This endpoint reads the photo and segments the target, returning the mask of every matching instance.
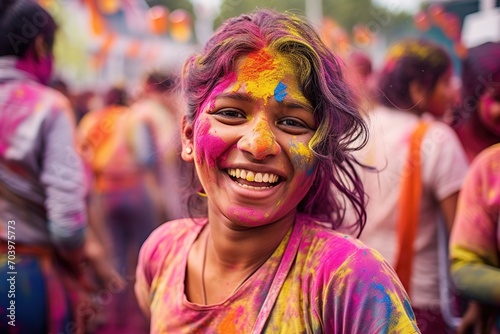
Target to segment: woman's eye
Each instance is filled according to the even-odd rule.
[[[213,113],[213,115],[215,119],[224,124],[231,125],[238,125],[243,123],[246,121],[247,117],[245,113],[239,110],[235,109],[221,109]]]
[[[307,133],[310,131],[314,131],[307,123],[301,120],[293,118],[287,118],[281,120],[276,123],[276,125],[284,131],[291,134],[295,135],[299,135]]]
[[[293,119],[285,119],[280,121],[279,120],[278,124],[288,127],[304,128],[308,128],[308,126],[303,122]]]
[[[223,109],[216,112],[215,115],[217,115],[229,118],[246,118],[246,116],[240,111],[232,109]]]

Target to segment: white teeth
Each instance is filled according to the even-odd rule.
[[[244,179],[248,181],[262,183],[262,182],[267,183],[275,183],[279,180],[279,176],[274,174],[268,173],[264,173],[249,171],[241,169],[228,169],[227,171],[230,176],[237,178]]]
[[[265,173],[263,176],[262,181],[263,182],[269,182],[269,174]]]

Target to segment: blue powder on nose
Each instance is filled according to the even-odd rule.
[[[274,96],[277,102],[282,102],[287,94],[286,90],[287,86],[281,82],[279,82],[274,91]]]

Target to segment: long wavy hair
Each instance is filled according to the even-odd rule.
[[[335,229],[339,228],[343,220],[348,202],[358,218],[351,228],[357,228],[360,234],[366,221],[365,204],[366,200],[364,190],[354,166],[355,161],[350,152],[364,146],[367,140],[367,128],[352,91],[344,78],[341,60],[329,50],[312,27],[303,19],[293,14],[276,12],[271,10],[259,10],[251,14],[247,14],[227,20],[215,33],[205,46],[201,53],[190,58],[184,66],[183,86],[188,104],[187,119],[192,123],[198,115],[200,107],[215,87],[235,69],[236,59],[266,47],[290,59],[295,66],[301,91],[313,106],[315,121],[320,125],[308,145],[318,161],[318,172],[311,188],[299,204],[298,211],[309,215]],[[195,180],[192,188],[196,191],[200,183]],[[199,200],[195,195],[189,203],[192,204]]]

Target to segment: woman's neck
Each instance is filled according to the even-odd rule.
[[[218,221],[211,221],[206,232],[209,233],[208,238],[207,256],[211,264],[217,266],[220,271],[250,270],[254,267],[263,263],[273,253],[292,226],[295,218],[295,212],[280,220],[264,226],[249,228],[245,228],[237,227],[226,219],[218,219]]]
[[[244,228],[229,221],[224,217],[220,216],[214,217],[209,215],[209,222],[198,237],[189,254],[186,282],[186,296],[190,301],[206,305],[223,302],[252,276],[272,255],[294,223],[295,212],[281,220],[264,226],[251,228]]]

